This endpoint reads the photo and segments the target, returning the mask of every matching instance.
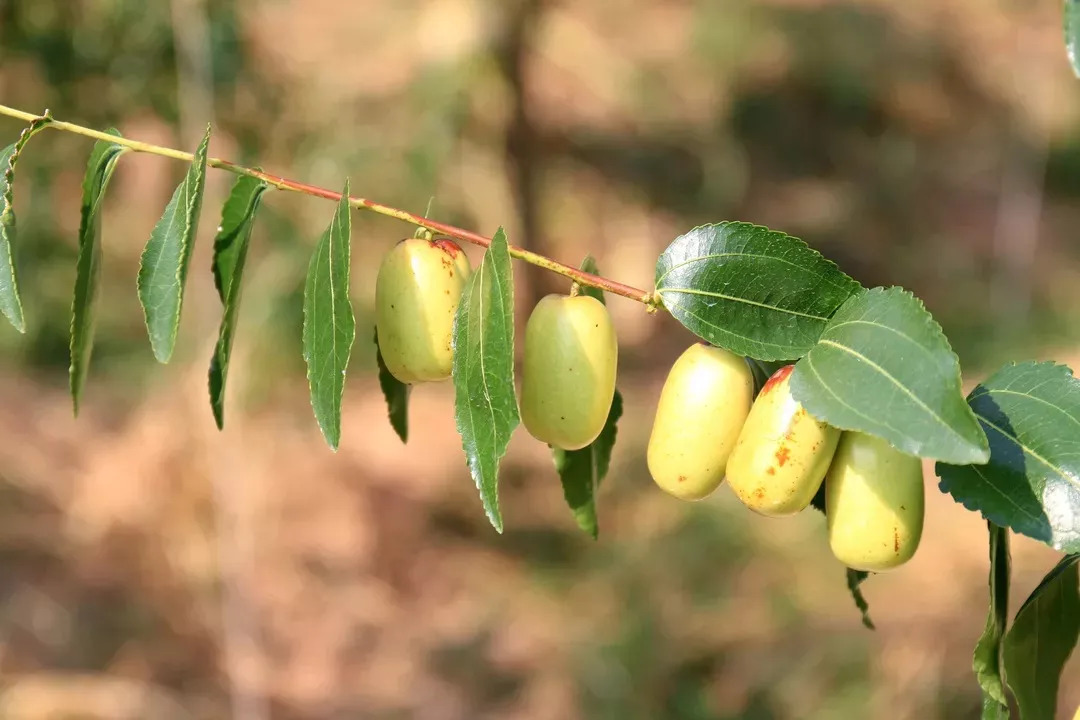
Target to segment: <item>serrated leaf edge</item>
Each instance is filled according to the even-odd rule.
[[[157,360],[163,364],[170,361],[175,345],[175,340],[179,325],[185,291],[184,283],[197,231],[198,214],[196,210],[201,210],[202,192],[196,192],[189,185],[189,181],[193,181],[197,185],[205,182],[206,172],[206,160],[211,132],[211,127],[208,123],[203,138],[196,150],[191,165],[177,189],[184,187],[188,195],[185,202],[184,213],[186,228],[185,235],[190,234],[189,242],[184,243],[175,276],[179,298],[178,305],[169,335],[171,340],[168,348],[158,348],[150,324],[150,316],[146,304],[142,300],[142,274],[146,259],[146,248],[140,258],[138,285],[139,293],[152,350]],[[150,234],[157,228],[157,222]]]
[[[924,311],[932,326],[945,341],[948,348],[956,369],[956,389],[958,393],[962,393],[962,378],[960,372],[960,365],[958,357],[952,349],[947,337],[944,333],[940,326],[926,308],[920,299],[908,290],[900,286],[890,286],[888,287],[877,287],[868,289],[864,289],[863,293],[858,293],[854,294],[845,301],[845,304],[851,301],[865,293],[868,294],[877,291],[882,295],[885,291],[895,289],[912,298],[919,304],[920,308]],[[808,408],[806,408],[807,412],[820,422],[826,422],[831,426],[843,431],[852,432],[861,432],[865,434],[871,434],[884,440],[892,447],[898,451],[910,455],[924,459],[938,461],[938,459],[933,457],[920,455],[898,447],[889,439],[861,429],[824,419],[815,414]],[[978,426],[986,447],[981,449],[985,450],[986,458],[982,463],[969,463],[975,465],[985,465],[989,460],[989,443],[978,421],[970,407],[965,403],[969,412],[977,427]],[[835,398],[840,402],[846,406],[853,412],[863,417],[867,417],[865,414],[853,408],[844,401],[829,387],[822,383],[823,387]],[[808,360],[809,352],[797,360],[796,365],[800,364],[804,360],[806,360],[811,369],[820,381],[820,375],[813,368],[812,363]],[[795,397],[796,401],[805,407],[805,405],[800,398]],[[949,427],[942,418],[940,421],[945,427]],[[793,397],[795,394],[793,387]],[[828,325],[825,330],[828,331]],[[840,347],[837,343],[833,343]],[[959,435],[953,431],[954,434]]]
[[[0,225],[3,225],[3,218],[14,217],[14,175],[17,162],[29,140],[41,130],[54,121],[47,109],[42,115],[32,121],[22,130],[18,139],[9,146],[12,150],[6,166],[3,171],[5,183],[4,192],[0,202]],[[11,242],[12,238],[0,239],[8,245],[7,251],[8,271],[11,282],[11,287],[15,308],[15,317],[10,317],[5,309],[3,313],[18,332],[25,333],[26,329],[24,311],[18,285],[17,274],[15,266],[15,247]]]

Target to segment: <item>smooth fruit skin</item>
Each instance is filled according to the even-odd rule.
[[[420,238],[411,238],[399,242],[383,259],[376,281],[376,328],[381,353],[388,369],[400,382],[409,383],[444,380],[451,375],[453,321],[466,282],[471,274],[471,267],[465,254],[455,242],[444,239],[433,241]]]
[[[647,462],[651,475],[659,487],[671,495],[686,500],[699,500],[711,494],[723,481],[726,464],[751,407],[754,385],[753,375],[743,358],[723,349],[699,343],[687,349],[672,366],[661,392],[647,450]]]
[[[795,365],[788,365],[778,370],[768,381],[755,400],[727,464],[726,475],[728,483],[738,498],[751,510],[767,516],[784,516],[797,513],[807,507],[820,487],[835,453],[841,431],[817,420],[794,399],[790,390],[790,375]]]
[[[571,296],[552,294],[541,299],[531,314],[526,326],[522,372],[521,414],[523,423],[532,436],[554,447],[569,450],[580,449],[592,443],[602,430],[607,419],[615,390],[618,351],[616,333],[609,314],[603,303],[587,295]]]
[[[857,432],[844,432],[826,478],[826,509],[829,541],[833,554],[848,567],[860,570],[879,572],[894,568],[908,561],[916,551],[922,535],[924,512],[924,489],[922,464],[919,458],[897,451],[883,439]]]

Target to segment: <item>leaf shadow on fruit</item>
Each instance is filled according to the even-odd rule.
[[[543,373],[547,387],[545,392],[531,395],[521,392],[522,418],[531,421],[539,431],[551,433],[555,428],[561,436],[580,434],[579,426],[583,424],[581,414],[587,414],[606,398],[602,374],[598,368],[584,360],[592,349],[594,356],[597,350],[596,343],[590,348],[581,330],[565,317],[559,317],[557,329],[546,333],[558,339],[557,357],[545,357]],[[548,355],[551,351],[550,343],[537,348],[535,339],[530,342],[527,327],[526,332],[527,355],[537,353]],[[608,416],[613,395],[607,399],[597,431],[601,430]],[[547,382],[550,378],[563,377],[563,382]],[[555,362],[563,362],[562,367],[555,367]],[[528,373],[523,369],[522,378]]]

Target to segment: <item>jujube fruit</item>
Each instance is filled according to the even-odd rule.
[[[609,314],[603,303],[588,295],[568,296],[553,294],[541,299],[531,314],[526,326],[522,375],[521,416],[526,429],[536,438],[555,447],[567,450],[579,449],[591,444],[604,428],[614,395],[618,353],[616,333]]]
[[[727,462],[751,407],[754,383],[752,374],[744,359],[724,349],[698,343],[687,349],[672,366],[661,392],[647,450],[647,462],[651,475],[659,487],[673,496],[688,500],[701,499],[713,492],[723,480]]]
[[[795,365],[787,365],[772,375],[754,402],[727,464],[726,475],[728,483],[736,495],[748,508],[763,515],[780,516],[795,514],[807,507],[821,485],[837,447],[842,432],[812,417],[793,397],[790,390],[790,375]]]
[[[898,451],[881,438],[857,432],[844,432],[826,477],[826,509],[829,541],[833,554],[848,567],[860,570],[879,572],[896,567],[908,561],[916,551],[922,535],[924,512],[924,489],[922,464],[919,458]]]
[[[461,247],[449,239],[431,240],[419,238],[401,240],[383,259],[376,281],[376,324],[379,347],[388,370],[402,383],[412,383],[443,380],[450,376],[452,368],[452,341],[454,316],[472,268]]]

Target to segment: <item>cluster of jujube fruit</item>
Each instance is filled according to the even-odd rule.
[[[924,492],[921,460],[896,450],[881,438],[857,432],[844,432],[814,418],[793,397],[789,385],[793,364],[778,369],[755,396],[755,379],[747,360],[721,348],[697,342],[676,359],[661,392],[647,451],[647,466],[658,487],[683,500],[699,500],[713,493],[726,478],[735,495],[752,511],[774,517],[793,515],[809,506],[823,485],[830,547],[836,558],[853,569],[879,572],[901,565],[914,555],[923,532]],[[613,324],[605,305],[589,295],[574,293],[543,297],[530,315],[525,334],[520,407],[523,424],[532,436],[558,449],[577,450],[590,445],[603,430],[615,392],[618,348]],[[389,372],[403,384],[443,380],[452,374],[454,317],[472,269],[463,251],[453,240],[414,238],[400,241],[382,262],[376,285],[376,325],[381,354]]]

